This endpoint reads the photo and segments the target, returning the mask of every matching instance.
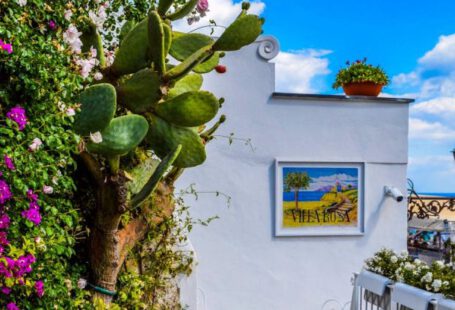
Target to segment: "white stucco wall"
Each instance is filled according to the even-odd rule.
[[[187,203],[192,206],[192,215],[196,218],[205,218],[217,215],[221,218],[213,222],[208,227],[196,226],[190,237],[198,256],[197,277],[199,310],[206,310],[282,310],[319,310],[328,299],[335,299],[342,304],[350,301],[352,272],[361,270],[364,260],[383,246],[402,251],[406,245],[406,202],[399,203],[383,197],[383,185],[393,185],[406,192],[407,143],[408,131],[408,105],[399,102],[280,99],[270,97],[274,91],[274,65],[258,55],[258,43],[228,55],[222,62],[229,68],[225,75],[213,73],[206,78],[204,87],[227,99],[222,111],[229,118],[218,134],[227,135],[233,131],[238,138],[251,138],[255,151],[237,141],[230,145],[226,139],[217,139],[208,145],[208,159],[203,166],[185,172],[178,185],[183,188],[194,182],[199,191],[220,191],[233,197],[229,209],[222,197],[201,194],[196,202],[187,196]],[[274,237],[274,160],[279,157],[308,161],[365,162],[365,235],[352,237]]]

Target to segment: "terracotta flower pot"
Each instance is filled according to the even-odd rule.
[[[378,84],[371,82],[360,82],[358,83],[354,83],[346,84],[342,86],[344,91],[346,95],[351,96],[373,96],[377,97],[380,93],[382,89],[383,85],[382,84]]]

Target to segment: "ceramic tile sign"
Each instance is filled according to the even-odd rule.
[[[363,235],[363,202],[364,188],[363,183],[364,167],[363,163],[342,163],[285,161],[276,160],[276,198],[275,231],[276,236],[317,236],[348,235]]]

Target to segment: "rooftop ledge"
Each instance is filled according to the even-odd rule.
[[[360,102],[376,102],[408,104],[414,102],[414,99],[407,98],[385,97],[358,96],[333,95],[313,94],[288,93],[279,92],[274,92],[272,95],[273,98],[286,99],[313,100],[311,101],[337,101]]]

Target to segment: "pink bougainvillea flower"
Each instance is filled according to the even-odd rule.
[[[4,162],[6,167],[10,170],[14,170],[16,169],[12,160],[9,156],[5,155],[4,156]]]
[[[199,0],[197,4],[196,10],[203,16],[205,16],[205,14],[208,10],[209,6],[208,0]]]
[[[0,39],[0,50],[4,50],[5,51],[9,54],[11,54],[13,52],[12,45],[5,42]]]
[[[11,289],[7,287],[2,287],[0,290],[3,294],[8,295],[11,293]]]
[[[19,131],[20,129],[22,131],[25,127],[27,123],[27,120],[26,113],[25,109],[20,106],[17,106],[13,108],[6,114],[8,118],[15,122],[16,122],[19,127]]]
[[[0,229],[8,229],[10,225],[10,219],[8,215],[7,214],[4,214],[0,215]]]
[[[0,245],[7,245],[9,244],[9,240],[7,238],[7,232],[2,231],[1,233],[0,231]]]
[[[40,298],[44,295],[44,285],[43,281],[40,280],[35,282],[35,287],[37,294]]]
[[[55,21],[54,20],[50,20],[48,24],[48,25],[51,30],[55,30],[57,26]]]
[[[41,222],[41,215],[39,211],[39,208],[32,206],[33,202],[32,202],[29,209],[21,213],[22,217],[23,217],[30,221],[36,225],[39,225]]]
[[[10,199],[12,198],[12,195],[9,186],[4,180],[0,180],[0,205],[2,205]]]
[[[7,304],[6,309],[9,310],[20,310],[18,306],[15,303],[11,302]]]
[[[38,195],[34,193],[32,189],[29,189],[26,194],[28,199],[33,202],[36,202],[38,198]]]

